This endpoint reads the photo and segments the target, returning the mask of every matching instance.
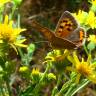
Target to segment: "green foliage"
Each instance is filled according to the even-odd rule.
[[[96,45],[95,46],[94,42],[90,42],[87,47],[89,47],[87,48],[91,51],[95,49]]]
[[[13,0],[13,1],[16,6],[21,5],[19,4],[23,1],[21,0]]]
[[[25,54],[21,53],[22,55],[21,54],[23,65],[25,65],[29,66],[29,64],[33,58],[32,57],[35,50],[35,45],[34,44],[30,44],[27,48],[27,53]]]

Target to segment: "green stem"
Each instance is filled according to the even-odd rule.
[[[21,49],[22,48],[18,48],[19,53],[21,57],[22,59],[24,55]]]
[[[2,95],[3,96],[5,96],[5,94],[3,90],[3,88],[4,87],[0,88],[1,91],[0,91]]]
[[[7,89],[9,94],[9,96],[12,96],[11,87],[10,89],[9,80],[7,76],[5,83],[6,82]]]
[[[2,60],[3,62],[2,61],[3,66],[1,66],[4,72],[3,74],[4,74],[3,80],[5,81],[7,88],[7,90],[9,94],[9,96],[13,96],[10,94],[12,93],[11,90],[9,83],[10,79],[9,81],[9,75],[7,74],[5,64],[6,66],[5,62],[6,63],[5,61],[8,61],[6,59],[6,54],[5,56]],[[5,60],[4,62],[3,60],[4,58]],[[3,94],[3,89],[2,92]]]
[[[76,88],[76,83],[73,83],[69,88],[65,95],[66,96],[72,96],[68,94],[72,91],[70,90],[73,90],[75,86]]]
[[[60,79],[62,75],[60,74],[59,73],[57,84],[57,88],[61,82],[61,79]]]
[[[46,76],[47,73],[50,67],[50,64],[47,64],[46,70],[45,70],[44,74],[37,85],[35,87],[33,90],[33,91],[35,95],[36,96],[37,96],[38,93],[41,87],[42,83],[42,82]]]
[[[15,4],[14,7],[12,7],[11,17],[12,15],[11,19],[12,18],[16,9],[16,5]]]
[[[3,70],[5,71],[4,76],[4,78],[3,78],[6,84],[7,90],[9,94],[9,96],[12,96],[12,94],[9,82],[10,82],[9,77],[9,76],[6,72],[5,63],[4,66]]]
[[[52,95],[50,96],[55,96],[55,95],[58,91],[58,86],[59,86],[61,82],[61,81],[60,77],[61,79],[61,73],[60,75],[59,73],[57,83],[55,87],[54,87],[52,91]]]
[[[73,92],[72,93],[70,96],[74,96],[78,91],[86,86],[90,81],[86,80],[85,80],[82,85]],[[69,96],[69,95],[68,94],[68,96]]]
[[[73,80],[70,80],[64,84],[63,85],[61,89],[55,96],[62,96],[63,93],[64,95],[64,91],[65,93],[70,85],[71,85],[72,81]]]
[[[83,47],[88,57],[88,52],[86,47],[84,43]]]
[[[84,37],[85,35],[83,42],[83,47],[88,57],[88,51],[85,44],[86,42],[87,36],[87,32],[90,28],[86,26],[83,26],[85,32]]]

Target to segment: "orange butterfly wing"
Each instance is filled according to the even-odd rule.
[[[65,11],[60,18],[57,25],[55,32],[56,36],[64,38],[68,38],[69,37],[70,39],[71,32],[72,34],[74,30],[79,27],[77,22],[73,16],[72,16],[70,12],[66,11]]]
[[[75,43],[79,43],[83,40],[80,39],[83,39],[84,35],[84,29],[80,27],[76,20],[72,15],[70,12],[66,11],[62,14],[61,18],[60,18],[55,31],[56,36],[63,38],[65,38]],[[81,33],[82,31],[82,35],[81,37]]]
[[[54,49],[73,49],[77,47],[78,46],[74,43],[66,39],[59,37],[56,36],[52,31],[47,28],[40,25],[40,24],[33,20],[32,22],[32,26],[35,28],[44,35],[44,36],[51,44]]]

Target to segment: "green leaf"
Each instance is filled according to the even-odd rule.
[[[96,45],[95,44],[94,42],[90,42],[87,46],[87,47],[90,51],[94,50]]]
[[[34,44],[30,44],[27,49],[29,57],[30,56],[32,56],[35,49],[35,45]]]
[[[91,10],[91,11],[96,12],[96,5],[92,5]]]
[[[67,92],[64,96],[74,96],[77,92],[83,88],[88,84],[89,84],[90,81],[86,79],[84,79],[78,84],[74,84],[70,85],[70,87]]]

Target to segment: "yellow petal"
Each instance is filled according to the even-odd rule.
[[[26,31],[26,29],[16,28],[15,30],[14,28],[14,33],[18,35],[19,34],[24,31]]]
[[[27,45],[16,43],[15,44],[16,46],[21,47],[27,47]]]
[[[8,24],[8,15],[5,15],[4,24]]]
[[[76,64],[79,64],[80,62],[76,54],[76,50],[74,53],[73,51],[73,57]]]
[[[9,26],[12,27],[13,23],[12,19],[9,23]]]
[[[76,79],[76,83],[78,84],[81,76],[82,75],[78,73]]]
[[[17,40],[16,43],[22,43],[27,40],[25,39],[21,39],[23,40]]]
[[[16,48],[13,44],[10,44],[11,46],[16,52],[18,55],[18,52]]]
[[[3,40],[0,40],[0,43],[3,43]]]
[[[75,59],[71,56],[67,56],[68,60],[73,64],[75,63],[74,60]]]

